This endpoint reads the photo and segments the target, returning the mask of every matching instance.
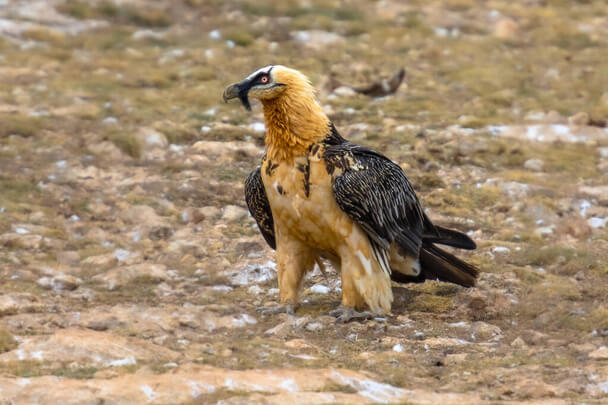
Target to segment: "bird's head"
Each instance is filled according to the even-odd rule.
[[[224,103],[231,99],[239,98],[243,105],[247,110],[251,110],[249,99],[250,97],[264,102],[280,98],[286,94],[290,94],[306,92],[312,95],[313,90],[308,78],[298,71],[279,65],[270,65],[257,70],[240,82],[229,85],[224,91],[223,96]]]

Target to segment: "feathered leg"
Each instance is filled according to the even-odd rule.
[[[294,239],[283,239],[277,239],[277,247],[276,258],[278,273],[278,280],[280,296],[280,305],[272,307],[268,307],[260,308],[263,316],[280,313],[285,313],[294,314],[297,307],[298,296],[301,282],[305,273],[313,268],[316,256],[311,248]]]

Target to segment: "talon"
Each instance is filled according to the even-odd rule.
[[[356,320],[365,320],[372,319],[376,316],[374,314],[368,311],[363,311],[359,312],[354,309],[349,307],[344,307],[342,306],[337,309],[330,312],[329,311],[329,315],[336,317],[336,323],[347,323]]]
[[[293,304],[283,304],[279,305],[266,307],[261,307],[257,308],[257,311],[260,312],[262,317],[284,313],[291,315],[295,315],[296,306]]]

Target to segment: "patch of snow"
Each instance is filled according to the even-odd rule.
[[[37,360],[42,361],[43,359],[43,351],[33,351],[35,352],[31,352],[31,358]]]
[[[190,393],[193,398],[197,398],[204,394],[212,393],[216,391],[216,387],[212,385],[194,381],[188,381],[187,383],[191,390]]]
[[[311,292],[318,294],[328,294],[330,290],[329,287],[326,286],[321,284],[315,284],[310,288]]]
[[[279,293],[279,289],[277,288],[271,288],[268,290],[268,294],[271,295],[277,295]]]
[[[132,252],[129,251],[124,249],[116,249],[113,253],[117,260],[120,261],[125,261],[132,257]]]
[[[55,164],[58,169],[65,169],[67,166],[67,161],[65,160],[59,160],[61,161],[57,161]]]
[[[74,214],[68,218],[73,221],[75,221],[75,222],[80,220],[80,217],[78,215]]]
[[[210,126],[204,125],[200,128],[201,132],[206,133],[206,132],[210,132],[212,128]]]
[[[221,32],[217,29],[209,32],[209,36],[211,39],[215,39],[218,40],[222,38]]]
[[[235,47],[235,43],[231,40],[227,40],[226,43],[227,47],[229,48],[233,48]]]
[[[603,393],[608,394],[608,379],[607,381],[597,384],[598,387]]]
[[[236,271],[229,275],[230,281],[232,285],[246,285],[263,283],[275,279],[277,272],[275,263],[271,261],[267,261],[265,264],[249,264],[242,269]]]
[[[107,363],[107,366],[112,367],[117,367],[136,364],[136,360],[134,357],[130,356],[129,357],[122,359],[113,360]]]
[[[299,386],[297,384],[294,379],[290,378],[283,380],[278,386],[287,391],[292,392],[296,392],[300,390]]]
[[[257,320],[247,314],[242,314],[237,318],[233,318],[232,321],[233,326],[238,327],[243,327],[249,324],[253,325],[257,324]]]
[[[233,288],[229,286],[225,285],[215,285],[217,286],[213,286],[212,289],[213,291],[222,292],[229,292],[233,290]]]
[[[29,378],[20,378],[16,380],[16,384],[22,387],[28,386],[31,382]]]
[[[409,391],[386,384],[377,382],[370,379],[360,379],[346,376],[337,371],[332,371],[332,376],[341,384],[347,385],[358,391],[358,394],[378,403],[388,403],[404,397],[409,393]]]
[[[178,364],[174,362],[170,362],[163,364],[163,367],[168,368],[173,368],[178,367]]]
[[[21,227],[17,227],[15,230],[16,233],[19,234],[28,234],[30,233],[29,230],[26,229]]]
[[[492,252],[495,253],[509,253],[511,250],[507,247],[498,246],[493,248],[492,247]]]
[[[265,125],[263,122],[254,122],[249,126],[252,131],[260,133],[263,132],[266,130]]]
[[[397,344],[392,347],[392,349],[393,351],[398,352],[399,352],[399,353],[404,351],[403,345],[399,344]]]
[[[585,217],[588,209],[591,208],[591,204],[589,201],[585,200],[582,200],[580,204],[580,215],[583,217]]]
[[[154,401],[157,397],[158,395],[153,389],[153,388],[147,385],[144,385],[140,387],[141,391],[145,394],[148,399],[148,402]]]
[[[469,325],[468,323],[464,321],[459,321],[461,322],[457,322],[448,324],[448,326],[453,327],[468,327]]]
[[[258,295],[256,294],[260,294],[262,292],[262,288],[261,288],[257,285],[253,285],[248,288],[248,293]]]
[[[608,219],[606,218],[592,217],[587,220],[587,223],[593,228],[600,228],[606,226]]]
[[[305,360],[318,360],[318,357],[310,356],[311,355],[297,354],[295,355],[293,354],[288,355],[293,358],[295,358]]]

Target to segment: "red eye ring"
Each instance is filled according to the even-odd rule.
[[[260,78],[260,82],[264,84],[267,83],[268,83],[268,76],[263,76]]]

